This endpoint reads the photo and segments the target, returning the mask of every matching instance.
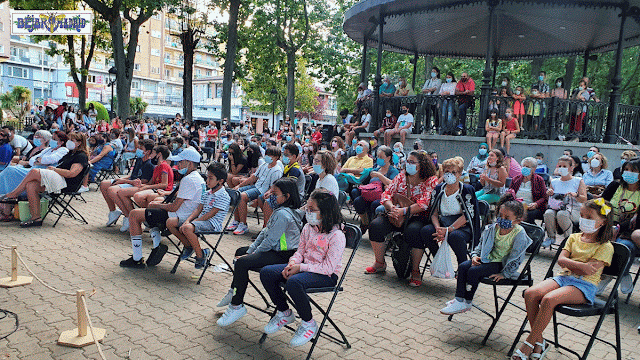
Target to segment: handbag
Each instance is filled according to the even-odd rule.
[[[359,186],[360,193],[363,199],[368,202],[372,202],[380,199],[383,192],[383,188],[382,183],[378,181],[375,181],[368,184]]]
[[[405,207],[409,209],[407,213],[400,216],[397,219],[390,216],[390,213],[386,210],[385,214],[392,225],[398,228],[404,228],[407,222],[411,215],[410,210],[410,206],[415,203],[410,197],[409,184],[407,179],[406,196],[402,194],[397,193],[393,195],[392,199],[392,203],[396,206],[404,208]]]

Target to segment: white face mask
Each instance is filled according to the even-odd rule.
[[[444,182],[449,185],[456,183],[457,179],[455,175],[452,173],[445,173],[443,177]]]
[[[491,167],[495,167],[497,164],[497,162],[488,162],[487,164]]]
[[[600,160],[596,159],[592,159],[590,163],[590,164],[592,168],[596,168],[600,166]]]
[[[558,170],[559,174],[563,177],[568,175],[569,173],[569,169],[567,168],[562,167],[558,168]]]
[[[579,222],[579,226],[581,231],[584,233],[590,234],[596,232],[599,228],[600,227],[596,227],[596,220],[588,219],[581,217],[580,216]]]
[[[69,149],[71,151],[75,150],[76,146],[76,145],[73,141],[69,140],[68,140],[65,145],[66,145],[67,149]]]
[[[320,225],[321,221],[315,212],[312,212],[306,211],[306,216],[307,222],[311,225],[315,226]]]

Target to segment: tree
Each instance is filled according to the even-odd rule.
[[[108,22],[112,42],[114,62],[117,70],[116,90],[118,100],[118,115],[122,118],[129,117],[129,103],[125,100],[130,98],[131,85],[140,28],[155,12],[160,11],[163,7],[174,3],[175,0],[84,0],[87,4],[103,17]],[[123,17],[128,23],[128,42],[125,50],[125,43],[123,31]]]
[[[142,118],[142,116],[146,110],[148,103],[144,101],[139,97],[135,97],[137,98],[129,98],[129,104],[130,112],[138,118]]]
[[[16,118],[21,123],[31,108],[30,104],[31,100],[31,91],[25,87],[19,86],[14,86],[12,90],[0,96],[0,105],[4,110],[8,110],[12,116]]]
[[[95,109],[97,112],[96,121],[100,121],[104,120],[108,122],[110,122],[110,120],[108,112],[105,106],[102,104],[98,102],[94,101],[91,101],[86,104],[93,104]]]

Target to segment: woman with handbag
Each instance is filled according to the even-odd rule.
[[[384,242],[387,235],[393,231],[403,231],[405,241],[412,243],[417,242],[420,235],[420,231],[426,222],[425,214],[429,207],[431,194],[437,183],[436,170],[425,152],[412,151],[407,158],[405,171],[398,174],[383,193],[381,197],[381,202],[385,208],[385,214],[379,216],[370,223],[369,236],[375,256],[375,261],[374,265],[365,269],[365,274],[373,274],[386,271],[386,263],[384,257],[386,247]]]
[[[380,199],[385,186],[389,185],[399,172],[393,165],[393,151],[387,146],[383,145],[378,148],[376,164],[370,173],[369,182],[351,190],[351,197],[353,199],[353,205],[356,212],[361,217],[361,227],[363,234],[368,228],[369,224],[375,213],[376,208],[380,205]]]
[[[458,265],[467,260],[467,248],[469,243],[477,244],[481,233],[478,203],[473,186],[461,183],[461,178],[464,167],[464,160],[460,157],[445,160],[442,165],[444,174],[444,183],[437,186],[431,198],[430,213],[431,224],[426,225],[421,229],[419,238],[415,238],[416,242],[411,242],[412,270],[409,286],[416,287],[421,285],[419,266],[426,246],[434,257],[437,252],[440,243],[446,239],[448,243],[455,253]]]

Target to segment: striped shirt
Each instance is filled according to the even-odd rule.
[[[215,215],[207,220],[207,221],[211,223],[215,231],[223,231],[223,223],[228,211],[230,203],[230,197],[224,187],[222,187],[214,193],[210,190],[203,193],[199,203],[203,205],[203,208],[200,217],[215,209],[220,210]]]

